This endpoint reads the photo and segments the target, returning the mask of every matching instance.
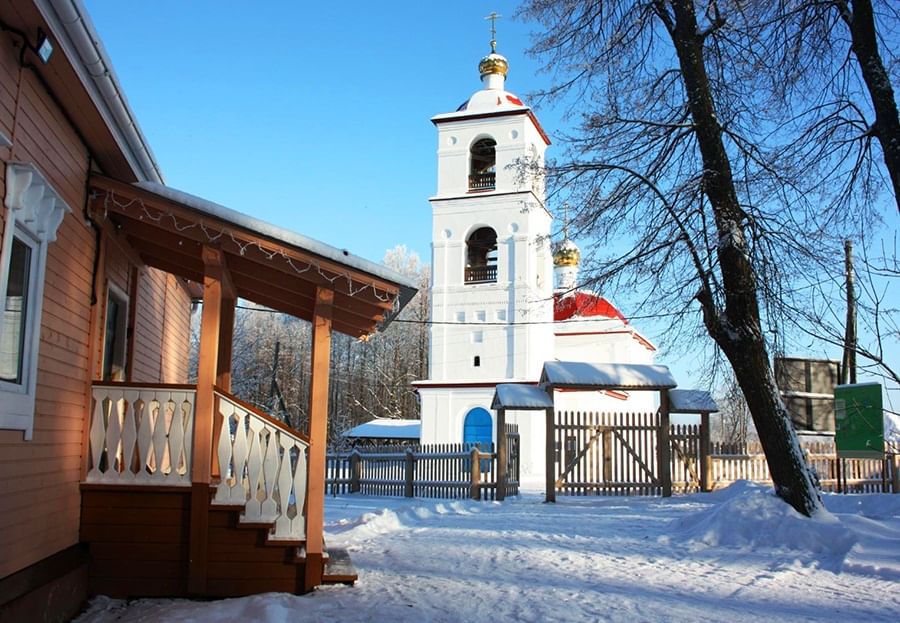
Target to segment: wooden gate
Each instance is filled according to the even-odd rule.
[[[554,470],[555,489],[561,495],[662,495],[664,491],[663,481],[671,477],[672,490],[678,492],[697,492],[700,487],[700,434],[698,425],[677,425],[668,427],[668,448],[663,452],[659,445],[661,420],[660,413],[605,413],[556,411],[553,430],[555,451]]]

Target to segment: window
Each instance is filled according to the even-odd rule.
[[[13,234],[6,278],[6,291],[2,300],[2,329],[0,329],[0,381],[16,386],[21,386],[24,379],[26,340],[32,329],[28,322],[29,300],[33,262],[35,258],[34,243]]]
[[[128,297],[120,290],[110,283],[107,301],[105,326],[103,360],[103,380],[110,381],[127,381]]]
[[[470,163],[469,190],[494,190],[496,181],[496,141],[491,138],[481,138],[473,143],[470,149]]]
[[[496,232],[491,227],[481,227],[473,232],[467,240],[465,283],[493,283],[497,281],[497,263],[498,257]]]
[[[23,430],[25,439],[32,438],[44,279],[48,243],[55,240],[58,227],[69,208],[33,165],[11,162],[6,168],[5,224],[0,249],[0,406],[0,429]]]
[[[481,359],[480,361],[480,356],[475,355],[473,361],[473,367],[480,367]]]

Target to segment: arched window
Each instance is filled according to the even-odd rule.
[[[483,227],[472,232],[467,241],[467,250],[465,276],[465,283],[491,283],[497,281],[497,234],[492,228]]]
[[[496,159],[496,141],[491,138],[483,138],[474,142],[470,149],[470,163],[469,190],[494,190],[496,177],[495,171]]]

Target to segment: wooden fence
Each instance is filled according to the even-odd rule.
[[[658,413],[602,413],[557,411],[555,415],[552,440],[556,455],[552,459],[556,492],[565,495],[665,495],[665,479],[670,478],[672,493],[689,493],[720,488],[740,479],[766,483],[772,482],[760,444],[730,445],[705,441],[703,426],[696,424],[669,425],[667,436],[661,428],[663,421]],[[801,443],[801,447],[823,490],[831,492],[900,492],[900,479],[894,456],[889,454],[885,459],[838,459],[833,440]]]
[[[382,446],[358,448],[348,452],[328,453],[326,465],[326,487],[331,494],[358,493],[384,496],[492,500],[518,494],[519,486],[518,451],[520,438],[516,432],[507,432],[507,478],[498,485],[498,455],[493,446],[485,450],[470,444],[446,444],[399,446]]]
[[[856,493],[898,492],[898,476],[892,456],[888,455],[883,459],[838,459],[833,441],[801,442],[801,447],[818,480],[822,491]],[[720,488],[741,479],[759,482],[770,483],[771,477],[760,443],[736,444],[712,443],[710,457],[711,484],[713,488]]]

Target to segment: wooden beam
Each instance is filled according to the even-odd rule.
[[[556,503],[555,454],[555,424],[554,420],[555,416],[555,407],[548,407],[545,412],[545,433],[546,437],[545,446],[545,502],[552,503]],[[553,392],[552,388],[548,388],[547,392],[550,396],[552,401]]]
[[[711,445],[710,416],[710,411],[701,412],[701,416],[699,448],[700,460],[700,491],[706,492],[710,491],[711,477],[711,459],[710,455]]]
[[[325,463],[328,421],[329,371],[334,291],[318,287],[313,322],[311,379],[309,417],[309,458],[307,492],[305,590],[311,590],[321,584],[323,568],[322,556],[323,551],[324,504],[325,482]]]
[[[660,390],[659,422],[658,441],[657,445],[658,453],[658,460],[659,478],[662,490],[663,497],[671,497],[672,493],[671,457],[669,398],[667,388]]]
[[[495,497],[497,501],[504,501],[508,479],[507,466],[508,468],[506,423],[506,408],[500,407],[497,412],[497,431],[496,435],[497,443],[497,466],[496,493]]]
[[[212,468],[212,434],[214,427],[215,396],[214,391],[217,373],[223,298],[222,276],[224,269],[224,254],[218,249],[204,246],[203,257],[206,274],[204,278],[204,299],[201,318],[201,329],[198,365],[197,391],[195,405],[192,463],[192,503],[190,519],[188,586],[189,593],[199,595],[206,592],[209,504],[209,490]]]
[[[227,297],[223,299],[219,337],[218,357],[216,371],[216,386],[221,388],[230,393],[231,389],[233,343],[236,297]]]

